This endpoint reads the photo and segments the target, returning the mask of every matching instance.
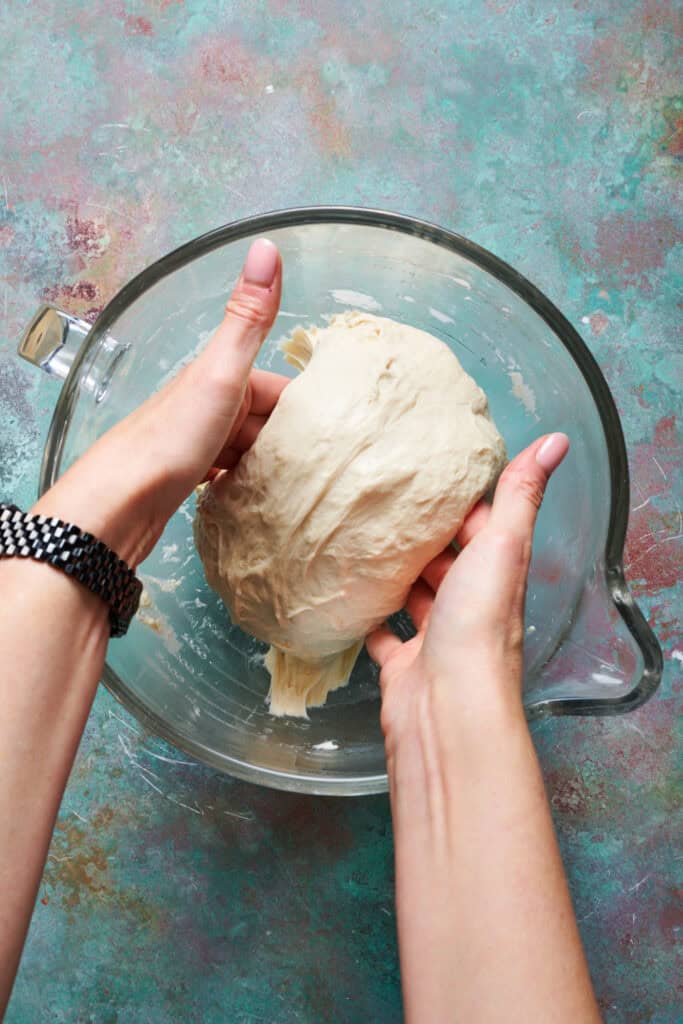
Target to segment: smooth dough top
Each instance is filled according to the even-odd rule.
[[[453,538],[473,504],[491,488],[506,460],[504,443],[488,413],[487,398],[446,345],[426,332],[385,318],[358,312],[334,316],[327,327],[296,331],[285,347],[289,359],[304,371],[289,384],[256,441],[233,472],[221,475],[201,496],[194,532],[209,584],[221,595],[237,625],[278,648],[310,663],[348,649],[403,605],[409,588],[428,561]]]

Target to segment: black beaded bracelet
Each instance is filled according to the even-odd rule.
[[[0,557],[24,557],[46,562],[78,580],[109,605],[110,637],[121,637],[126,633],[130,623],[138,608],[142,587],[133,570],[102,542],[89,533],[83,532],[76,526],[53,517],[25,513],[13,505],[0,502]]]

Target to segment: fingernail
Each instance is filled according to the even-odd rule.
[[[272,286],[278,266],[278,251],[276,247],[269,239],[260,238],[253,242],[249,250],[243,269],[243,276],[245,283],[251,284],[266,288]]]
[[[569,440],[566,434],[560,433],[555,433],[548,436],[536,453],[536,460],[546,473],[549,475],[554,471],[564,458],[569,448]]]

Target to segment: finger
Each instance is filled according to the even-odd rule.
[[[423,650],[440,661],[446,661],[453,646],[470,647],[493,653],[506,644],[513,632],[521,630],[523,601],[529,545],[510,531],[487,527],[465,548],[443,580],[436,596],[426,632]]]
[[[251,381],[251,373],[247,381],[240,407],[233,421],[228,438],[226,442],[226,447],[230,445],[232,438],[237,435],[248,415],[251,409],[253,396],[253,389]]]
[[[242,273],[227,304],[223,321],[205,349],[195,363],[198,373],[216,381],[224,389],[226,405],[231,405],[230,413],[237,413],[235,398],[241,403],[248,374],[259,348],[275,319],[279,305],[281,286],[281,260],[276,246],[268,240],[262,238],[256,240],[250,247]]]
[[[389,628],[385,623],[369,634],[366,640],[366,647],[371,658],[382,668],[389,658],[398,650],[402,647],[402,643]]]
[[[267,421],[268,417],[249,414],[242,421],[236,433],[232,431],[227,441],[214,461],[215,465],[222,468],[233,468],[241,456],[245,452],[252,446],[260,431]]]
[[[466,518],[457,535],[456,539],[458,544],[461,549],[465,547],[481,529],[485,527],[490,517],[491,507],[489,503],[482,499],[475,505]]]
[[[244,421],[236,435],[230,438],[230,442],[228,447],[232,448],[242,453],[249,449],[253,444],[261,430],[267,421],[268,417],[249,414]]]
[[[209,468],[200,482],[203,483],[212,483],[222,476],[225,470],[233,467],[229,465],[227,466],[213,466]],[[235,452],[235,460],[234,465],[239,459],[239,454]]]
[[[417,630],[421,631],[426,628],[428,620],[432,607],[434,599],[434,593],[427,584],[422,580],[418,579],[411,589],[406,602],[406,609],[412,620]]]
[[[239,461],[243,453],[232,447],[226,446],[221,452],[215,463],[213,469],[219,471],[225,469],[231,469],[235,467]]]
[[[456,554],[452,547],[449,546],[432,560],[423,570],[421,577],[428,585],[435,594],[437,592],[443,580],[456,559]]]
[[[272,410],[289,379],[278,374],[251,369],[241,404],[233,424],[226,446],[238,448],[241,452],[247,450],[252,444],[265,420]],[[247,427],[242,441],[238,441],[241,429],[250,415],[259,417]],[[220,465],[221,455],[216,458],[216,464]]]
[[[250,375],[251,393],[251,413],[262,416],[269,416],[284,389],[290,381],[288,377],[268,371],[253,368]]]
[[[555,433],[539,439],[514,458],[504,470],[497,484],[489,520],[489,526],[507,530],[525,541],[531,541],[535,522],[549,478],[565,456],[569,448],[569,440],[565,434]]]

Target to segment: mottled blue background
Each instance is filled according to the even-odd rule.
[[[453,0],[365,4],[328,0],[3,0],[0,11],[0,493],[26,506],[35,496],[40,455],[58,387],[13,357],[20,331],[42,299],[90,319],[133,274],[172,247],[224,222],[268,209],[325,202],[380,206],[430,219],[468,235],[520,269],[553,299],[582,333],[604,370],[622,415],[631,460],[632,508],[627,575],[665,650],[664,686],[646,707],[623,719],[545,721],[535,733],[600,1003],[609,1022],[670,1024],[683,1014],[674,946],[681,923],[681,883],[673,841],[680,836],[680,794],[674,779],[683,658],[679,621],[682,560],[680,382],[683,377],[680,172],[683,138],[680,74],[681,7],[670,0],[539,0]],[[97,1022],[390,1022],[400,1018],[389,809],[385,797],[349,801],[302,798],[231,783],[147,737],[105,692],[99,693],[62,809],[8,1018],[10,1024]]]

